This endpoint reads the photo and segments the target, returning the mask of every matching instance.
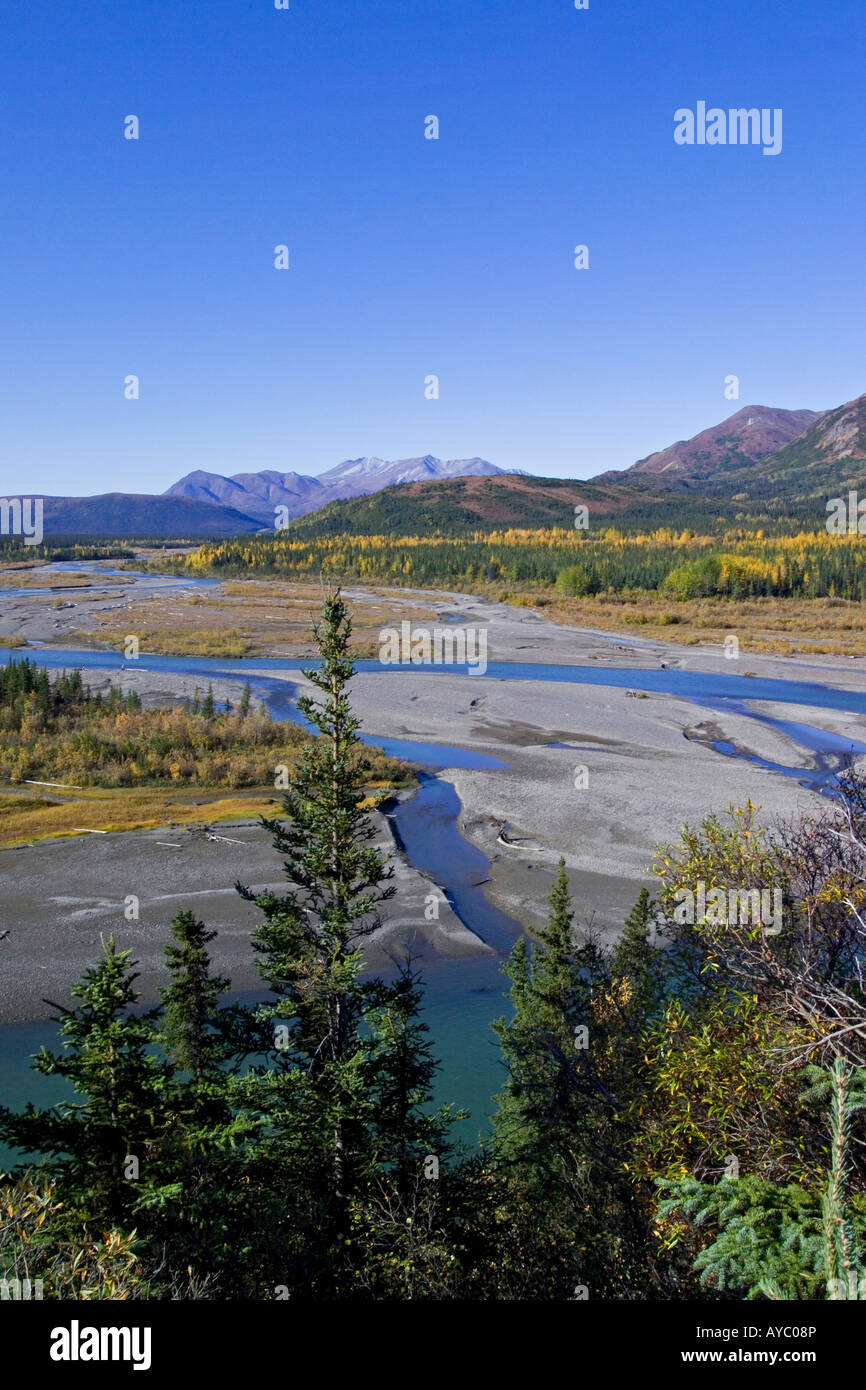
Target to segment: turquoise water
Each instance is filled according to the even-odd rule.
[[[507,983],[502,975],[500,956],[472,957],[458,963],[445,959],[428,962],[423,967],[424,997],[422,1013],[435,1045],[434,1052],[441,1065],[435,1083],[435,1104],[452,1103],[457,1109],[469,1109],[469,1117],[454,1128],[453,1138],[471,1147],[489,1130],[489,1117],[493,1110],[492,1097],[501,1087],[503,1076],[498,1045],[489,1025],[493,1019],[510,1012],[509,1001],[502,996]],[[31,1059],[43,1045],[53,1051],[59,1051],[58,1028],[49,1019],[0,1027],[0,1102],[12,1110],[22,1109],[29,1102],[46,1109],[61,1100],[73,1101],[76,1095],[62,1078],[42,1076],[32,1070]],[[22,1157],[0,1143],[0,1170]],[[261,995],[242,995],[231,997],[254,1003]]]

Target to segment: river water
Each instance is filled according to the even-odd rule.
[[[423,766],[418,794],[392,811],[394,835],[412,863],[439,883],[458,918],[494,948],[495,954],[459,960],[442,959],[424,965],[425,1015],[442,1065],[437,1097],[471,1109],[470,1120],[460,1128],[462,1137],[470,1142],[487,1127],[491,1096],[501,1087],[502,1075],[497,1047],[489,1022],[507,1010],[502,962],[522,927],[489,903],[481,887],[490,869],[486,856],[463,837],[458,828],[459,800],[452,784],[436,773],[446,767],[501,768],[507,765],[488,755],[447,745],[381,737],[369,732],[364,741]],[[668,693],[712,710],[729,710],[772,726],[815,754],[817,768],[807,771],[764,762],[767,767],[822,792],[831,790],[836,768],[866,751],[866,746],[795,721],[778,720],[752,710],[747,701],[772,701],[866,714],[866,692],[846,691],[817,683],[679,670],[489,662],[484,678],[498,680],[564,682]],[[206,679],[249,677],[254,694],[267,704],[274,718],[300,720],[296,705],[297,683],[288,678],[314,662],[268,658],[237,660],[149,656],[129,665],[140,671],[178,672]],[[50,1105],[64,1093],[62,1084],[28,1071],[28,1059],[41,1044],[52,1045],[56,1033],[45,1021],[0,1027],[0,1098],[15,1109],[28,1099]],[[121,669],[125,662],[117,652],[62,649],[28,648],[27,656],[50,669]],[[472,676],[468,667],[399,667],[426,677],[444,674]],[[376,661],[357,661],[357,670],[387,676],[389,669]],[[742,756],[731,744],[716,743],[719,755]],[[20,651],[0,651],[0,662],[26,654]],[[0,600],[15,591],[0,591]]]

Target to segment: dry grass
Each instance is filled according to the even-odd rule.
[[[152,618],[144,623],[138,621],[143,605],[136,605],[136,621],[131,621],[122,630],[104,623],[100,636],[112,648],[123,649],[128,635],[134,635],[138,638],[142,655],[147,652],[167,655],[238,659],[254,654],[251,643],[239,628],[201,627],[184,627],[178,630],[176,617],[167,617],[164,626]]]
[[[100,586],[115,585],[127,585],[134,582],[131,578],[105,575],[99,573],[42,571],[31,569],[28,573],[16,573],[7,577],[13,579],[16,588],[83,589],[91,587],[96,584]],[[4,580],[0,571],[0,583]]]
[[[533,591],[511,591],[501,593],[502,598],[519,606],[538,607],[555,622],[647,637],[656,635],[662,640],[689,645],[721,645],[727,635],[735,634],[748,651],[786,656],[823,655],[866,656],[866,603],[833,598],[810,599],[753,598],[741,600],[715,598],[678,602],[650,597],[629,598],[593,597],[569,599]]]
[[[272,817],[278,814],[283,801],[268,789],[257,788],[228,794],[218,791],[208,793],[193,789],[182,795],[170,788],[114,789],[85,789],[79,792],[14,795],[0,788],[0,850],[49,838],[67,837],[92,831],[116,832],[163,827],[168,830],[174,827],[228,821],[253,820],[262,815]],[[386,779],[370,782],[369,793],[362,803],[365,809],[374,808],[390,795],[395,783]]]
[[[98,787],[40,788],[30,785],[18,791],[22,784],[8,783],[0,788],[0,850],[45,839],[97,831],[114,832],[149,828],[183,826],[273,816],[283,803],[270,785],[238,789],[184,787],[168,782],[135,787]],[[415,778],[408,764],[385,756],[381,751],[371,747],[363,752],[369,763],[367,795],[361,805],[369,809],[381,804],[396,788],[410,785]],[[284,759],[291,765],[293,758],[289,755]]]
[[[113,648],[121,648],[130,633],[139,637],[142,655],[149,651],[160,654],[240,658],[245,656],[312,657],[316,652],[309,628],[319,615],[322,597],[321,585],[247,580],[227,582],[218,590],[205,594],[155,596],[129,606],[128,615],[119,622],[116,612],[101,618],[98,612],[92,615],[101,624],[98,633],[80,633],[87,645],[105,642]],[[423,603],[396,600],[386,589],[381,594],[352,600],[353,618],[352,650],[358,657],[377,654],[381,628],[408,618],[414,622],[435,622],[436,609]]]
[[[227,795],[216,792],[209,796],[199,793],[180,798],[161,789],[119,790],[80,792],[68,800],[56,800],[49,796],[19,796],[0,793],[0,849],[48,838],[68,836],[88,830],[117,831],[209,823],[219,820],[253,819],[261,814],[273,815],[280,802],[262,790]]]

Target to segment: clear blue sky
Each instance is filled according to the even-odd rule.
[[[294,0],[286,13],[267,0],[4,0],[0,22],[0,295],[3,323],[0,369],[1,493],[157,492],[194,467],[229,473],[267,468],[317,473],[350,456],[475,456],[541,474],[583,477],[633,460],[718,421],[745,404],[827,408],[866,391],[864,128],[866,124],[866,27],[860,0],[823,5],[794,0],[592,0],[586,12],[564,0]],[[754,147],[677,147],[673,139],[675,109],[709,105],[783,108],[783,153],[770,158]],[[590,270],[573,269],[575,244],[590,245]],[[289,244],[291,269],[274,270],[273,247]],[[723,399],[726,374],[740,376],[740,402]],[[140,116],[140,141],[122,138],[127,114]],[[123,379],[140,376],[141,399],[125,401]],[[440,119],[439,142],[423,139],[427,114]],[[424,399],[424,378],[439,375],[440,400]]]

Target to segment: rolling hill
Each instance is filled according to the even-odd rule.
[[[591,529],[613,525],[625,531],[647,531],[662,526],[722,527],[736,523],[741,510],[739,504],[722,498],[709,503],[698,495],[658,493],[640,479],[627,483],[583,482],[508,473],[499,477],[462,479],[392,487],[373,496],[332,503],[291,523],[284,534],[291,539],[378,535],[461,536],[511,528],[573,527],[576,505],[588,507]],[[764,506],[763,522],[774,525]]]
[[[866,485],[866,394],[821,414],[811,427],[790,443],[748,467],[741,467],[708,479],[704,490],[710,498],[724,495],[746,499],[753,503],[772,497],[781,497],[798,510],[813,502],[816,515],[824,516],[824,503],[829,498]]]
[[[623,472],[605,472],[592,481],[601,483],[645,478],[660,490],[689,488],[710,481],[714,483],[729,472],[741,471],[775,453],[798,438],[823,418],[821,414],[810,410],[786,410],[752,405],[745,407],[719,424],[642,459]]]
[[[585,504],[611,514],[623,505],[622,489],[553,478],[549,479],[520,474],[503,474],[497,477],[475,477],[396,485],[370,496],[333,503],[293,523],[288,532],[292,537],[383,534],[398,535],[457,534],[514,527],[570,527],[573,523],[575,505]]]
[[[46,534],[120,536],[155,536],[202,537],[235,535],[260,529],[258,521],[229,507],[174,497],[110,493],[88,497],[43,497],[43,526]]]

